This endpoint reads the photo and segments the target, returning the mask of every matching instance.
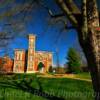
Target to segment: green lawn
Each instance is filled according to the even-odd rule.
[[[84,72],[80,73],[79,73],[75,75],[76,78],[87,79],[91,79],[90,73],[86,72],[82,73]]]
[[[93,100],[93,98],[92,93],[93,95],[92,83],[90,82],[83,81],[70,79],[64,78],[37,78],[36,75],[32,74],[18,74],[8,77],[6,76],[0,77],[0,100],[78,100],[76,99],[83,100]]]

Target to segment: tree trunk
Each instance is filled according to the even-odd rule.
[[[94,88],[95,98],[96,100],[100,100],[100,68],[99,70],[100,65],[98,65],[96,61],[99,59],[97,57],[96,59],[92,51],[89,50],[91,50],[89,46],[87,50],[86,51],[86,47],[83,47],[85,53],[88,63],[88,68],[89,68],[92,80],[93,88]]]
[[[96,0],[82,0],[84,1],[82,12],[82,22],[84,23],[80,24],[82,23],[78,23],[83,26],[79,27],[78,29],[78,31],[79,41],[81,46],[84,52],[87,59],[88,64],[88,68],[89,68],[92,80],[95,96],[95,98],[96,100],[100,100],[100,43],[99,45],[100,41],[100,31],[99,31],[96,29],[99,29],[100,30],[99,27],[99,20],[98,11],[96,3]]]
[[[88,66],[91,76],[94,90],[94,92],[96,96],[95,95],[96,100],[100,100],[100,56],[99,51],[100,53],[100,47],[99,49],[100,45],[98,43],[99,40],[100,42],[99,38],[98,40],[95,34],[93,35],[92,31],[89,31],[88,34],[89,35],[87,39],[88,40],[83,41],[81,40],[80,42],[81,37],[80,36],[80,31],[79,34],[79,39],[81,46],[82,47],[86,57],[87,58]]]

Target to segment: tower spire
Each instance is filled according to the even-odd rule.
[[[35,38],[36,36],[32,34],[29,34],[28,36],[29,42],[28,53],[28,57],[27,68],[27,72],[33,72],[34,71],[34,67],[35,61],[34,62],[35,54]]]

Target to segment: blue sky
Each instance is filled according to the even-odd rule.
[[[75,30],[64,31],[60,33],[59,33],[61,28],[63,27],[63,24],[59,23],[55,25],[51,26],[48,25],[48,21],[50,17],[45,9],[41,9],[41,6],[40,8],[34,11],[33,10],[32,16],[32,20],[30,21],[25,24],[25,32],[23,33],[28,34],[32,33],[36,35],[36,50],[43,51],[41,50],[45,51],[49,51],[53,52],[54,65],[56,65],[56,48],[59,49],[59,57],[60,65],[63,66],[66,62],[66,58],[65,58],[67,54],[69,48],[70,48],[71,46],[72,48],[75,43],[77,44],[77,34]],[[12,57],[14,56],[14,52],[13,52],[15,48],[20,48],[18,49],[22,48],[26,50],[28,47],[28,42],[27,38],[23,36],[19,36],[19,37],[17,36],[15,40],[11,41],[9,46],[10,50],[8,52],[11,56]],[[53,6],[51,7],[49,2],[49,5],[54,12],[57,12],[57,7]],[[1,32],[2,30],[2,28],[0,28]],[[4,22],[0,23],[0,26],[2,23]],[[61,34],[60,36],[59,38],[59,34]],[[9,52],[13,51],[12,52],[12,53]],[[51,1],[53,0],[49,0]],[[2,55],[1,53],[0,55]]]

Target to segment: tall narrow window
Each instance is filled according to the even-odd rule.
[[[33,61],[33,57],[31,55],[30,57],[30,61]]]
[[[22,60],[22,52],[19,52],[19,53],[18,57],[19,55],[18,60]]]

